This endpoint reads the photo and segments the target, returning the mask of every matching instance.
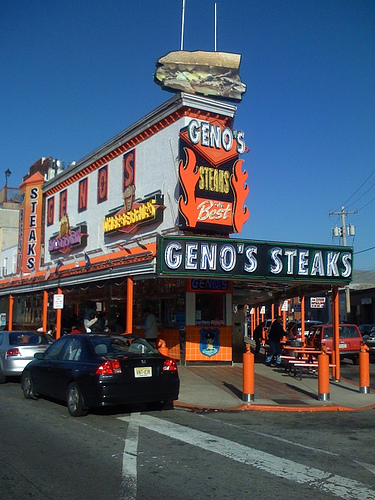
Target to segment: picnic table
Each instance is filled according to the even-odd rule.
[[[301,347],[285,346],[284,345],[283,350],[287,354],[282,354],[281,358],[285,363],[285,370],[289,369],[289,373],[294,372],[294,376],[299,375],[299,379],[302,380],[303,371],[306,371],[310,374],[317,374],[318,364],[317,358],[323,351],[314,348],[302,346]],[[334,368],[336,364],[330,363],[329,366],[330,368]]]

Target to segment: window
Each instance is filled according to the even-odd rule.
[[[324,338],[332,338],[332,327],[326,327],[328,328],[324,328]]]
[[[54,342],[45,352],[44,361],[50,360],[55,360],[59,359],[60,352],[61,352],[67,340],[66,338],[61,338]]]
[[[7,275],[8,259],[6,256],[3,260],[2,275],[5,276]]]
[[[52,197],[47,200],[47,226],[53,225],[54,223],[54,197]]]
[[[59,215],[59,219],[60,219],[65,215],[67,214],[67,201],[68,203],[67,196],[67,191],[65,188],[60,194],[60,200]]]
[[[64,360],[72,361],[76,361],[80,360],[82,351],[82,348],[80,340],[76,339],[68,339],[67,343],[66,344],[62,358]]]
[[[82,179],[79,183],[78,202],[78,212],[80,213],[88,209],[88,178]]]
[[[195,322],[197,326],[221,326],[225,325],[225,294],[219,293],[203,293],[201,294],[196,294],[196,322]]]
[[[97,196],[97,202],[98,204],[103,202],[107,200],[108,190],[108,172],[107,165],[103,166],[100,170],[99,168],[98,175]]]

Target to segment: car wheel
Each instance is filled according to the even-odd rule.
[[[359,363],[359,356],[354,356],[352,359],[353,365],[358,365]]]
[[[4,384],[6,382],[7,378],[3,373],[1,367],[0,370],[0,384]]]
[[[24,372],[22,376],[21,383],[21,387],[25,398],[28,399],[35,399],[35,394],[34,387],[30,372]]]
[[[72,382],[68,387],[67,392],[67,404],[68,410],[70,415],[74,417],[86,416],[88,412],[87,408],[85,408],[82,394],[77,384]]]

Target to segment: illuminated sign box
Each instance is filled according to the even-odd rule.
[[[136,231],[138,226],[143,224],[162,221],[162,216],[164,208],[164,204],[163,195],[158,194],[139,202],[133,202],[132,209],[128,210],[124,208],[115,211],[106,216],[103,223],[103,230],[105,234],[113,233],[118,231],[122,232],[131,233]]]
[[[244,153],[246,149],[243,132],[230,129],[217,121],[213,123],[192,119],[187,127],[180,131],[179,174],[180,193],[179,202],[179,225],[181,229],[189,229],[198,232],[224,234],[238,233],[248,218],[249,214],[244,202],[248,192],[248,188],[246,184],[247,173],[242,168],[243,160],[239,160],[239,154]]]
[[[286,243],[254,241],[248,240],[183,237],[160,236],[158,240],[158,272],[163,275],[173,275],[230,278],[246,278],[278,280],[292,280],[323,282],[327,283],[338,282],[346,283],[351,281],[353,252],[352,248],[346,247],[309,245]]]
[[[201,292],[210,293],[215,292],[227,293],[232,292],[232,282],[223,280],[213,279],[205,279],[198,278],[194,279],[188,280],[187,291],[192,292],[196,292],[203,293]]]
[[[61,232],[57,235],[50,238],[48,244],[48,248],[50,253],[60,252],[61,253],[67,253],[70,249],[75,248],[82,246],[86,246],[87,242],[87,224],[82,224],[75,227],[67,227],[65,234],[61,234]]]

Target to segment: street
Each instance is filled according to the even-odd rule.
[[[143,407],[121,408],[96,411],[83,418],[70,418],[64,405],[44,399],[24,400],[18,380],[1,386],[0,430],[1,436],[0,459],[1,463],[0,496],[2,500],[45,499],[108,499],[112,500],[153,499],[162,500],[174,497],[185,500],[205,498],[218,499],[308,499],[313,495],[313,499],[373,499],[375,494],[374,429],[374,410],[346,412],[298,413],[256,412],[191,412],[180,409],[146,412]]]

